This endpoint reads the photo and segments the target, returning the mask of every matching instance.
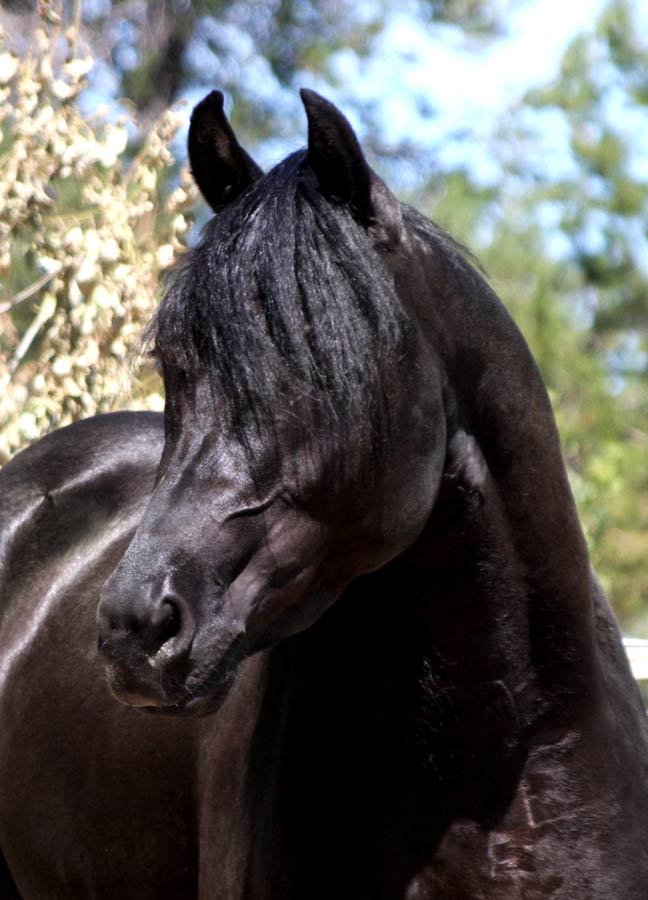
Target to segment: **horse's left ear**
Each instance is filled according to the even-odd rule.
[[[205,200],[215,212],[220,211],[263,175],[262,171],[239,143],[225,115],[223,107],[223,94],[215,89],[194,108],[191,118],[188,139],[188,153],[193,176]]]
[[[402,217],[400,203],[383,182],[370,168],[365,158],[356,135],[346,117],[330,102],[313,91],[302,88],[300,93],[308,118],[308,164],[317,177],[320,191],[329,199],[348,205],[355,219],[371,232],[377,243],[389,245],[399,242],[402,230]]]

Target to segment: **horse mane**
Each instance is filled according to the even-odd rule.
[[[206,224],[197,247],[187,250],[169,277],[161,304],[147,332],[166,371],[179,372],[189,381],[206,374],[218,411],[219,427],[247,448],[255,435],[285,432],[291,421],[315,427],[326,446],[370,440],[379,450],[380,438],[390,426],[388,383],[393,366],[403,359],[415,327],[395,291],[394,280],[367,233],[345,205],[332,203],[322,196],[306,164],[306,151],[297,151],[252,185],[243,195]],[[433,244],[437,252],[454,254],[465,249],[421,214],[403,204],[404,221],[429,245]]]
[[[488,275],[480,259],[463,243],[448,233],[435,222],[410,205],[402,203],[401,207],[404,221],[409,230],[415,234],[427,248],[441,254],[458,270],[471,271],[473,277],[476,270],[487,279]]]
[[[250,427],[262,434],[295,416],[311,415],[313,424],[339,439],[368,426],[373,434],[380,434],[388,416],[387,383],[394,358],[402,352],[413,326],[396,293],[393,277],[373,246],[370,238],[343,204],[334,204],[322,197],[305,164],[305,150],[288,157],[206,225],[198,245],[187,251],[173,272],[149,332],[163,366],[183,373],[189,380],[205,373],[218,406],[219,423],[244,445],[250,440]]]

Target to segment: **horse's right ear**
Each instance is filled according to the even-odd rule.
[[[354,131],[345,116],[332,103],[311,90],[302,89],[300,93],[308,118],[308,141],[307,158],[308,164],[317,177],[320,192],[330,200],[346,204],[356,220],[368,230],[377,245],[391,247],[399,244],[402,233],[402,213],[400,203],[383,182],[369,167]]]
[[[194,179],[205,200],[215,212],[220,211],[242,193],[255,181],[263,175],[262,171],[238,142],[223,110],[223,94],[215,89],[194,108],[191,118],[188,137],[188,154]]]

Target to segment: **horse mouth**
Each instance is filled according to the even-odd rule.
[[[237,635],[232,641],[217,663],[210,669],[205,677],[198,677],[196,670],[188,675],[181,689],[182,693],[178,696],[178,684],[174,685],[172,690],[164,693],[156,703],[138,703],[137,706],[141,711],[157,715],[172,716],[186,716],[203,717],[217,712],[226,700],[241,662],[248,654],[244,635]]]
[[[143,705],[138,707],[139,711],[159,716],[174,717],[205,717],[218,712],[228,696],[233,680],[233,675],[230,680],[217,686],[210,686],[208,692],[199,689],[186,695],[180,699],[168,705]]]

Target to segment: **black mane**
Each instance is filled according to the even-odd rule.
[[[379,434],[389,419],[387,382],[390,369],[405,351],[412,325],[396,294],[393,277],[372,244],[371,239],[344,205],[332,204],[320,195],[301,151],[291,155],[206,225],[199,246],[188,251],[174,272],[151,328],[156,353],[166,369],[182,372],[189,381],[206,373],[219,411],[220,423],[246,445],[252,428],[259,433],[289,425],[291,416],[307,417],[333,440],[365,429],[364,437]]]

